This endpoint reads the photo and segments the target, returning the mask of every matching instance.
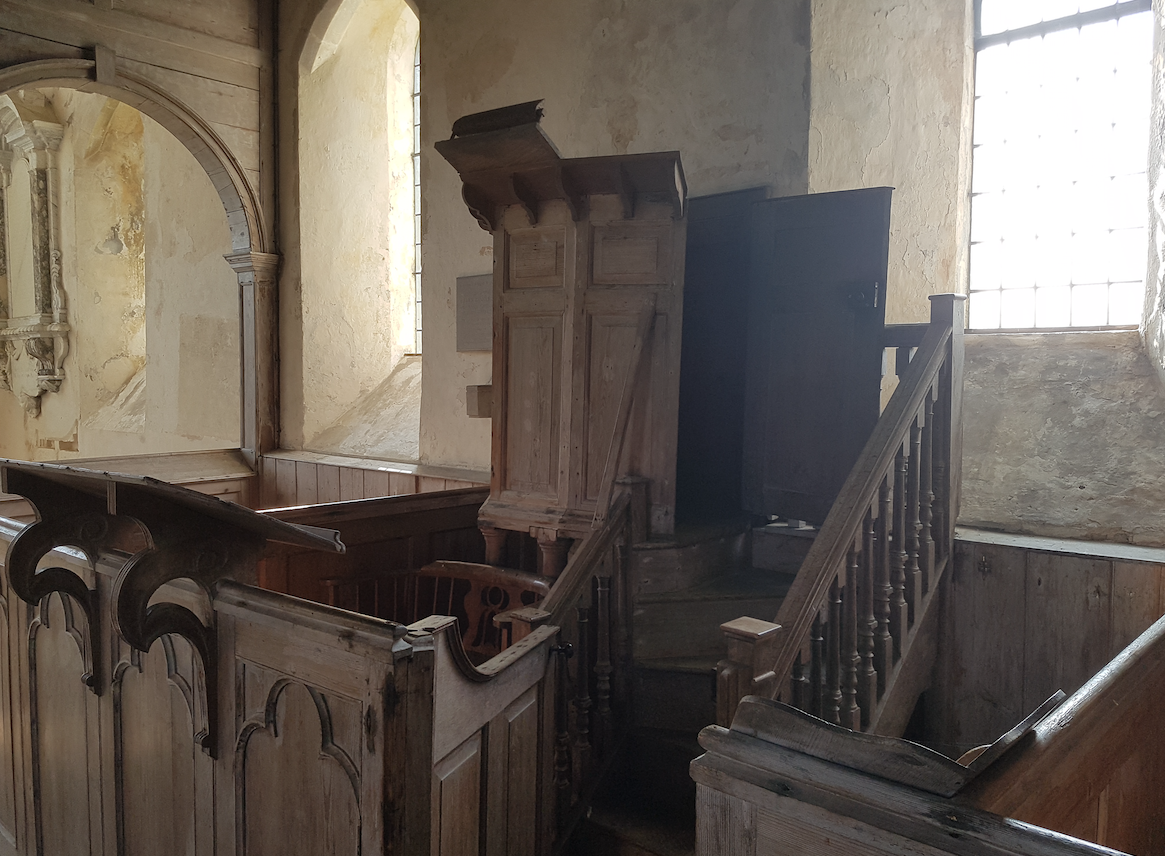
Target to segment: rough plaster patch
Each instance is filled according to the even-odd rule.
[[[1135,332],[968,336],[964,401],[964,450],[961,524],[1028,534],[1165,546],[1165,392]]]

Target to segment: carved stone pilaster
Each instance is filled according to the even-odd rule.
[[[278,304],[277,277],[279,258],[276,254],[244,252],[224,256],[238,277],[242,320],[241,341],[243,373],[242,444],[244,455],[252,467],[256,466],[261,455],[278,447],[279,384],[277,358],[278,348]]]
[[[27,414],[38,417],[43,393],[59,391],[65,376],[64,362],[70,348],[66,297],[62,280],[58,197],[57,152],[64,133],[61,125],[46,118],[51,112],[30,106],[16,96],[0,95],[0,133],[8,149],[0,150],[0,279],[0,388],[8,389],[18,396]],[[29,191],[28,209],[32,247],[32,283],[12,283],[9,277],[7,235],[12,203],[7,191],[12,169],[18,165],[12,154],[18,155],[28,173]],[[16,304],[14,289],[31,288],[34,315],[12,319],[11,307]],[[25,354],[30,360],[22,370],[16,362]]]

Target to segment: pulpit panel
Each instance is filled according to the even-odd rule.
[[[597,286],[610,285],[669,285],[672,277],[672,240],[673,224],[669,221],[652,223],[623,223],[593,226],[592,251],[592,283]]]
[[[599,498],[625,386],[636,379],[629,377],[640,320],[632,313],[587,313],[585,402],[588,417],[581,427],[586,436],[584,465],[583,500],[592,503]]]
[[[555,498],[558,493],[558,433],[562,335],[562,316],[516,316],[507,320],[505,338],[507,396],[504,403],[506,424],[508,428],[505,451],[506,460],[504,489]]]
[[[563,288],[565,279],[566,250],[565,228],[554,228],[525,230],[509,235],[507,252],[508,266],[506,282],[506,289],[543,288]]]

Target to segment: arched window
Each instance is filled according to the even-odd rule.
[[[298,312],[286,313],[281,363],[284,390],[281,440],[286,448],[398,461],[418,458],[420,391],[420,221],[418,17],[403,0],[349,0],[328,6],[331,16],[316,23],[323,33],[308,43],[301,57],[298,96],[299,235]]]
[[[420,162],[421,141],[420,130],[420,42],[418,38],[415,49],[414,56],[412,100],[413,110],[413,173],[414,257],[413,278],[415,326],[415,353],[419,355],[422,351],[422,300],[421,277],[422,264],[421,259],[421,195]]]

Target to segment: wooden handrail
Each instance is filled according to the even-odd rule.
[[[930,329],[930,324],[894,324],[884,326],[882,341],[884,348],[916,348],[920,346],[926,333]]]
[[[1158,739],[1165,721],[1159,695],[1165,682],[1165,617],[1158,620],[1050,715],[1035,726],[1031,739],[993,766],[959,795],[964,802],[982,809],[1125,849],[1128,842],[1111,838],[1098,829],[1095,839],[1079,827],[1082,817],[1104,815],[1110,834],[1159,825],[1165,803],[1160,784],[1165,748]]]
[[[800,641],[809,631],[815,616],[819,613],[838,570],[859,532],[866,510],[875,498],[884,475],[904,442],[914,417],[937,377],[945,356],[945,347],[952,337],[950,328],[931,325],[919,349],[840,492],[779,610],[776,622],[782,629],[773,669],[776,675],[788,675],[800,647]]]
[[[540,608],[548,614],[550,623],[560,623],[565,611],[574,605],[593,575],[595,568],[612,546],[627,523],[625,516],[630,504],[630,494],[624,493],[614,500],[601,526],[585,539],[560,574]]]
[[[857,853],[921,853],[957,856],[1120,856],[1119,852],[1019,820],[1003,817],[943,795],[949,783],[942,767],[955,774],[954,763],[933,757],[920,747],[897,740],[870,741],[856,764],[853,751],[858,735],[837,740],[825,726],[806,721],[799,735],[789,735],[781,722],[769,717],[763,700],[749,699],[742,706],[742,717],[729,729],[712,725],[700,732],[700,745],[707,751],[690,765],[697,785],[697,856],[725,853],[780,853],[780,842],[796,841],[797,851],[830,856],[850,856]],[[768,828],[762,848],[757,821],[762,815]],[[1130,850],[1139,854],[1158,850]]]
[[[935,627],[934,593],[949,559],[958,495],[962,309],[960,295],[932,296],[932,321],[917,341],[918,327],[896,329],[887,341],[902,352],[919,342],[908,364],[903,359],[899,384],[833,505],[773,623],[723,624],[730,656],[718,666],[718,721],[727,726],[743,694],[778,696],[833,723],[854,729],[904,726],[902,704],[888,705],[892,688],[915,686],[915,670],[903,671],[908,650]]]

